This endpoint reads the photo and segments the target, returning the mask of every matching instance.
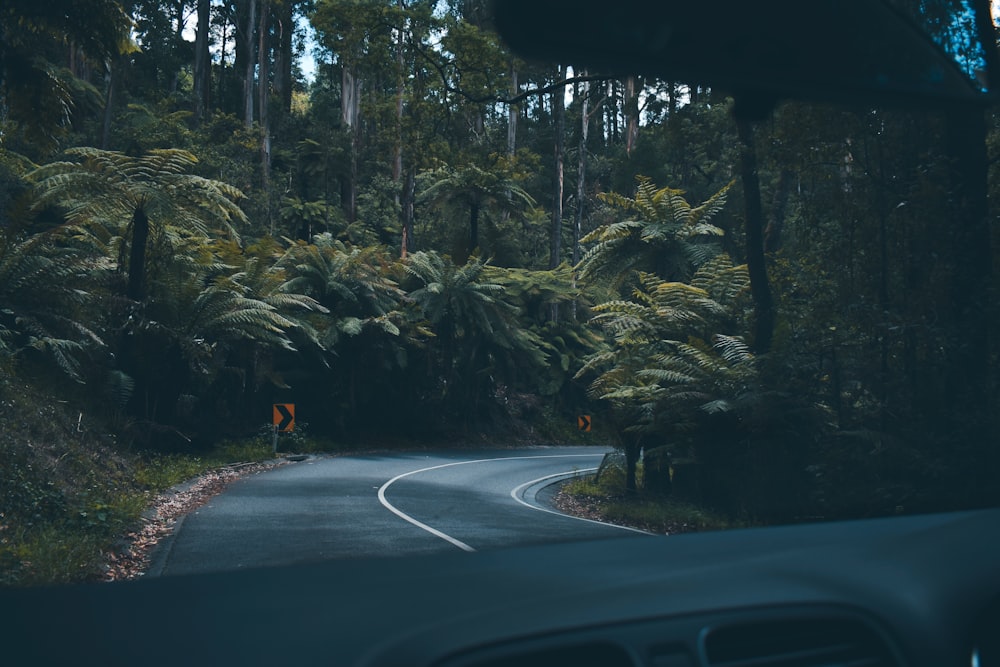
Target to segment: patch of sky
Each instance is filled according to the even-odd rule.
[[[986,91],[986,52],[977,25],[975,5],[984,6],[969,0],[886,0],[894,8],[907,17],[950,57],[955,66],[963,72],[968,80]],[[990,0],[990,11],[995,21],[1000,9],[1000,0]]]
[[[930,37],[951,57],[953,61],[971,80],[977,82],[985,92],[986,54],[977,29],[975,12],[968,0],[922,0],[920,7],[921,20]]]

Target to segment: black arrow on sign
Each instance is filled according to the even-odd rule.
[[[587,432],[591,431],[591,419],[589,415],[582,415],[578,417],[578,426],[579,430]]]
[[[281,415],[281,420],[275,424],[278,430],[283,432],[292,430],[294,421],[294,413],[288,408],[291,406],[284,404],[274,404],[274,410]]]

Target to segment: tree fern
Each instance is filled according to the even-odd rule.
[[[93,289],[99,282],[97,277],[102,267],[73,245],[59,241],[65,230],[58,229],[53,232],[19,239],[0,229],[0,351],[12,356],[34,350],[40,352],[73,379],[82,380],[80,359],[88,350],[103,347],[104,341],[99,331],[82,314],[97,299]]]
[[[502,282],[490,282],[490,278],[498,278],[497,270],[487,271],[487,263],[476,256],[460,267],[436,253],[418,252],[408,257],[405,263],[405,271],[417,285],[407,296],[435,332],[436,362],[445,381],[447,393],[466,391],[470,400],[485,393],[500,378],[512,379],[546,365],[551,347],[535,332],[523,326],[518,317],[519,309],[507,296]]]
[[[699,206],[693,207],[683,198],[683,191],[667,187],[657,189],[649,178],[639,177],[634,197],[630,198],[614,193],[600,195],[603,201],[629,217],[601,226],[585,236],[580,242],[596,244],[586,251],[577,267],[584,281],[608,281],[615,289],[630,281],[636,272],[652,273],[663,279],[677,280],[687,278],[691,271],[719,252],[717,240],[725,232],[710,221],[723,210],[730,185],[724,187]]]
[[[756,383],[756,361],[740,337],[717,332],[740,321],[741,298],[746,292],[745,267],[733,267],[727,256],[713,257],[696,271],[690,283],[665,280],[650,272],[638,272],[630,300],[612,300],[595,306],[591,321],[606,333],[609,348],[589,356],[577,377],[592,377],[588,390],[592,397],[609,402],[625,432],[636,434],[665,434],[686,432],[698,421],[698,415],[728,411],[739,396]],[[675,193],[663,192],[662,198],[681,212],[685,210]],[[643,206],[653,207],[658,201],[648,187],[642,191]]]
[[[115,235],[128,240],[129,254],[121,256],[120,264],[128,271],[128,297],[140,301],[145,295],[147,256],[147,239],[151,233],[170,225],[191,230],[205,238],[225,234],[235,239],[239,238],[235,225],[247,221],[237,202],[244,197],[239,190],[223,182],[204,178],[188,173],[198,163],[194,155],[179,149],[154,150],[141,157],[86,147],[67,149],[70,160],[54,162],[39,168],[28,176],[35,184],[37,207],[55,206],[63,211],[68,221],[78,225],[104,228],[98,233]]]
[[[286,277],[280,289],[284,293],[300,293],[309,296],[325,308],[328,314],[317,321],[317,326],[322,333],[324,346],[330,349],[335,347],[341,336],[357,336],[366,327],[372,327],[384,333],[399,335],[399,327],[391,321],[397,316],[403,293],[390,274],[389,263],[378,248],[352,248],[328,234],[315,235],[312,243],[292,242],[276,264]]]

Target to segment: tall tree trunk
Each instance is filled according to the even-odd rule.
[[[583,81],[581,95],[581,132],[578,152],[576,206],[573,231],[572,263],[574,267],[580,262],[580,239],[582,235],[582,223],[586,190],[587,145],[589,133],[590,116],[589,107],[589,82]],[[581,74],[586,77],[587,73],[585,69]]]
[[[404,181],[403,196],[401,208],[402,212],[403,222],[402,228],[403,232],[401,246],[401,256],[405,259],[406,255],[415,249],[414,228],[415,175],[412,167],[407,169]]]
[[[409,232],[406,213],[402,205],[401,181],[403,172],[403,121],[405,86],[405,61],[404,57],[405,23],[397,28],[396,52],[395,56],[396,72],[395,120],[392,171],[392,179],[395,186],[395,202],[400,212],[400,220],[402,233],[400,247],[400,258],[405,258],[408,251]],[[405,9],[404,0],[398,0],[398,6],[401,11]]]
[[[606,108],[607,122],[607,143],[610,145],[617,144],[620,139],[619,119],[620,105],[618,90],[618,82],[614,80],[608,82],[608,95],[611,103]]]
[[[516,152],[516,143],[518,119],[520,107],[516,104],[509,104],[508,109],[507,142],[507,153],[508,157],[513,158]],[[509,71],[511,82],[510,93],[512,97],[516,96],[519,92],[518,73],[513,57],[510,62],[510,67]]]
[[[210,0],[198,0],[197,9],[197,24],[195,44],[194,73],[194,93],[195,99],[194,118],[195,124],[200,124],[210,104],[210,83],[211,63],[209,49]]]
[[[554,151],[555,173],[553,187],[553,204],[550,249],[549,268],[554,269],[561,263],[564,188],[565,98],[566,86],[561,86],[554,91],[552,95],[555,140],[554,145]],[[559,320],[559,305],[557,301],[553,301],[550,305],[550,319],[553,323]],[[566,66],[559,66],[557,77],[563,81],[566,77]]]
[[[509,104],[507,109],[508,117],[506,145],[507,155],[508,159],[512,161],[516,153],[516,145],[517,129],[519,110],[519,105],[515,104]],[[513,57],[509,64],[509,73],[511,80],[510,94],[512,98],[519,93],[518,74]],[[511,211],[506,208],[501,213],[501,220],[502,224],[506,223],[509,219],[511,215]],[[511,195],[511,191],[508,187],[504,193],[509,201]]]
[[[269,79],[270,61],[268,43],[270,16],[270,0],[259,0],[258,47],[258,81],[257,85],[260,134],[261,187],[266,196],[269,192],[271,147],[269,117],[270,86]]]
[[[341,69],[341,121],[343,126],[347,128],[354,128],[357,124],[359,119],[360,89],[360,83],[355,76],[353,66],[345,64]]]
[[[565,86],[561,86],[552,93],[552,103],[554,122],[554,160],[555,166],[553,186],[553,203],[550,236],[550,247],[549,268],[554,269],[560,264],[562,252],[562,233],[564,189],[564,154],[565,114]],[[551,322],[559,322],[559,303],[553,300],[550,304],[550,313],[549,318]],[[566,76],[566,66],[560,66],[557,74],[558,80],[564,80]]]
[[[475,201],[470,207],[470,228],[468,253],[462,259],[461,263],[465,263],[469,255],[475,252],[478,246],[478,225],[480,210],[480,205]]]
[[[747,264],[751,287],[751,294],[754,304],[754,351],[758,354],[766,353],[770,348],[774,326],[774,309],[765,262],[763,230],[764,226],[755,146],[753,132],[750,122],[742,118],[736,118],[740,152],[740,165],[745,204],[746,246]]]
[[[228,20],[222,20],[221,26],[220,62],[217,87],[218,105],[220,109],[227,109],[226,100],[226,88],[225,84],[226,76],[226,60],[227,54],[229,33],[227,29],[229,24]]]
[[[131,245],[129,249],[129,259],[126,296],[133,301],[142,301],[145,295],[144,288],[146,249],[150,230],[148,217],[142,208],[135,208],[131,222],[132,232]]]
[[[245,22],[243,26],[243,41],[246,57],[244,61],[243,84],[243,119],[246,128],[251,129],[254,121],[254,76],[256,60],[253,47],[253,37],[256,24],[256,14],[257,0],[247,0]]]
[[[635,76],[630,76],[625,79],[624,92],[623,109],[626,117],[625,130],[626,155],[630,155],[635,148],[638,136],[639,124],[639,105],[638,90],[639,84]]]
[[[174,6],[175,12],[174,17],[175,33],[174,38],[176,44],[184,44],[184,39],[185,23],[184,18],[185,0],[177,0]],[[181,69],[175,66],[171,74],[169,92],[172,94],[177,92],[180,79]]]
[[[105,66],[105,85],[106,87],[102,122],[101,145],[101,150],[108,150],[110,143],[110,135],[113,116],[115,84],[116,80],[115,71],[116,67],[110,59]]]
[[[605,146],[606,127],[605,116],[601,109],[611,105],[603,104],[602,105],[596,106],[594,110],[595,122],[595,132],[601,146]],[[604,94],[601,100],[608,100],[607,89],[605,86]]]
[[[944,246],[953,267],[949,288],[950,311],[945,388],[954,409],[946,409],[956,442],[975,450],[972,457],[980,457],[982,464],[976,472],[982,484],[994,484],[986,479],[989,470],[1000,464],[994,437],[996,423],[991,357],[993,353],[991,328],[996,307],[990,296],[993,282],[990,219],[988,206],[986,128],[983,110],[972,108],[950,111],[947,116],[948,149],[952,164],[950,208],[955,218],[944,229]]]
[[[575,268],[579,263],[581,255],[580,250],[580,239],[582,235],[582,223],[585,203],[586,189],[587,143],[588,139],[590,119],[589,104],[589,82],[583,81],[581,93],[581,132],[578,153],[576,203],[576,209],[574,215],[572,246],[572,264]],[[573,320],[577,315],[577,303],[575,298],[571,306]],[[576,287],[576,274],[574,270],[571,286]],[[585,70],[580,73],[585,77],[587,73]]]
[[[273,77],[273,90],[283,112],[288,113],[291,109],[293,82],[292,78],[294,19],[294,8],[295,2],[291,0],[283,0],[272,7],[272,15],[274,19],[276,33],[275,40]]]
[[[342,126],[347,129],[350,134],[351,141],[350,172],[347,179],[342,183],[342,204],[347,222],[352,224],[356,218],[356,200],[358,173],[358,152],[360,148],[360,130],[359,126],[360,104],[360,81],[355,75],[353,68],[349,65],[343,65],[342,70],[341,93],[342,108],[341,113]]]
[[[552,269],[558,266],[561,260],[562,223],[563,213],[564,185],[564,145],[565,123],[565,86],[561,86],[552,92],[552,102],[554,121],[554,159],[555,167],[553,187],[553,204],[550,237],[550,249],[549,268]],[[566,68],[563,64],[557,74],[559,80],[565,80]]]
[[[404,99],[405,95],[405,79],[403,46],[404,34],[401,28],[398,33],[396,57],[396,69],[395,120],[395,131],[393,151],[392,174],[392,181],[398,185],[402,176],[403,132]]]

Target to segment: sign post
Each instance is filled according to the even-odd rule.
[[[272,416],[273,430],[273,452],[277,454],[278,436],[279,432],[290,432],[294,430],[295,416],[295,408],[294,404],[273,404]]]

